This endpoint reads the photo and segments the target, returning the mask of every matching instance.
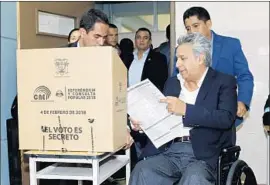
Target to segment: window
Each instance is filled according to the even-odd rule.
[[[110,21],[118,27],[120,33],[124,33],[135,32],[138,28],[142,27],[146,27],[152,31],[165,31],[168,24],[170,24],[170,2],[162,2],[153,1],[149,2],[134,2],[116,3],[116,2],[109,4],[104,4],[95,6],[105,12],[110,17]]]
[[[158,31],[166,31],[166,27],[170,24],[170,14],[158,14]]]

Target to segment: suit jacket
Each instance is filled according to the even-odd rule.
[[[128,53],[121,52],[120,57],[121,59],[125,65],[126,66],[130,65],[134,59],[134,56],[132,52]]]
[[[77,47],[77,43],[79,42],[73,42],[75,43],[71,43],[65,46],[66,47]]]
[[[156,51],[161,53],[165,55],[167,60],[167,64],[169,67],[170,59],[170,42],[169,41],[161,43],[159,47],[154,49]]]
[[[187,104],[185,117],[183,119],[184,126],[194,128],[190,130],[191,141],[194,153],[197,159],[205,161],[215,169],[217,165],[218,158],[223,148],[235,145],[236,141],[236,135],[234,122],[236,117],[237,103],[236,81],[234,77],[216,71],[211,68],[210,67],[200,89],[196,100],[195,105]],[[176,76],[175,76],[168,79],[164,88],[164,96],[170,96],[179,97],[181,90],[180,82]],[[160,152],[153,150],[153,145],[149,144],[143,151],[145,156],[147,152],[152,154]]]
[[[213,37],[213,46],[212,65],[211,67],[216,70],[236,77],[237,81],[238,89],[238,101],[242,102],[246,105],[247,109],[249,109],[253,93],[253,89],[254,85],[253,80],[253,76],[249,69],[248,63],[246,58],[242,50],[241,45],[239,39],[219,35],[212,31]],[[244,118],[237,118],[235,122],[236,126],[240,125]],[[179,72],[176,67],[173,74],[175,75]]]
[[[148,78],[160,91],[163,91],[163,88],[166,81],[168,77],[168,68],[166,60],[166,56],[158,52],[154,52],[151,48],[145,62],[142,73],[141,80],[142,81]],[[127,68],[128,69],[129,69],[133,61],[130,61],[126,63],[125,64]]]

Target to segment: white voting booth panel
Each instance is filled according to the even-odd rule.
[[[244,122],[242,126],[237,133],[237,144],[242,148],[240,158],[247,162],[254,172],[255,173],[258,184],[267,184],[267,175],[269,171],[267,172],[267,151],[267,135],[264,131],[262,123],[263,108],[269,92],[269,6],[268,2],[176,2],[176,23],[176,39],[181,35],[186,33],[185,29],[183,25],[182,17],[185,10],[193,6],[202,6],[208,10],[212,21],[212,29],[218,34],[239,38],[241,42],[243,50],[247,58],[251,72],[253,73],[254,79],[254,91],[251,105],[251,109],[248,117]]]

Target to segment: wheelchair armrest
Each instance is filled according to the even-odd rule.
[[[222,156],[226,155],[230,155],[238,153],[237,154],[238,156],[241,150],[240,146],[231,146],[233,147],[224,148],[221,153]]]

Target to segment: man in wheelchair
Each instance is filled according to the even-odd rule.
[[[235,155],[241,148],[234,148],[235,144],[236,133],[234,123],[236,118],[237,106],[236,80],[233,76],[227,75],[216,71],[211,68],[211,45],[209,40],[199,33],[192,33],[179,38],[178,42],[177,57],[177,67],[179,71],[179,75],[168,79],[164,88],[164,94],[166,98],[161,100],[161,103],[166,103],[169,112],[178,116],[183,121],[184,136],[173,140],[166,145],[161,153],[141,161],[134,168],[128,185],[215,185],[217,183],[218,161],[225,161],[231,153],[229,162],[237,160],[238,156]],[[232,147],[230,152],[224,151],[223,158],[220,156],[222,149]],[[138,122],[133,120],[134,127],[138,130],[140,129]],[[226,169],[223,165],[219,165],[222,170]]]

